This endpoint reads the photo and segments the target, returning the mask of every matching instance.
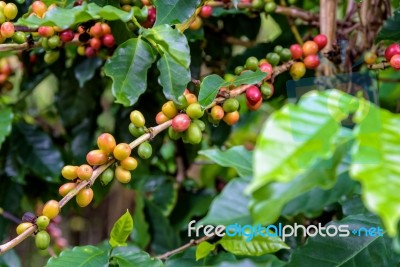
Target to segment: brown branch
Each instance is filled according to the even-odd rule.
[[[322,49],[322,53],[326,53],[327,52],[333,50],[333,44],[336,43],[336,25],[337,23],[336,18],[337,0],[321,0],[320,3],[320,33],[326,35],[328,40],[327,41],[327,45]]]
[[[301,19],[305,21],[316,21],[318,20],[318,16],[312,13],[296,7],[278,6],[277,7],[274,13],[284,15],[293,18],[297,18]]]
[[[373,65],[368,65],[368,68],[372,70],[376,70],[383,69],[381,70],[385,69],[390,66],[390,63],[386,62],[381,62],[383,63],[371,64]]]
[[[14,29],[17,33],[17,31],[26,32],[37,32],[38,30],[38,28],[30,28],[26,26],[20,26],[16,25],[15,24]]]
[[[4,210],[5,209],[0,208],[0,216],[1,214],[4,218],[9,220],[17,224],[21,223],[21,220],[9,212]]]

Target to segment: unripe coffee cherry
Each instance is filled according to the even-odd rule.
[[[238,110],[239,108],[239,102],[238,100],[233,98],[228,98],[223,104],[223,109],[224,111],[230,113],[228,112],[233,112]]]
[[[314,69],[318,67],[320,63],[320,61],[318,55],[309,55],[305,57],[303,62],[304,62],[305,67],[309,69]]]
[[[120,166],[117,166],[115,170],[115,176],[118,181],[122,183],[129,183],[131,179],[131,175],[130,171],[129,171],[125,169]]]
[[[130,123],[128,128],[130,133],[135,137],[138,137],[144,134],[145,134],[145,128],[143,127],[138,128],[132,123]]]
[[[61,186],[60,186],[59,190],[59,194],[63,197],[65,196],[76,187],[76,183],[66,183]]]
[[[203,23],[202,19],[198,16],[196,16],[193,22],[189,25],[189,29],[195,31],[195,30],[199,30],[201,27]]]
[[[100,181],[103,186],[105,186],[113,180],[114,176],[114,170],[110,168],[107,169],[102,173],[100,177]]]
[[[302,48],[304,56],[313,55],[317,54],[319,49],[318,44],[313,41],[307,41],[303,44]]]
[[[38,249],[41,250],[47,249],[50,243],[50,236],[46,231],[42,230],[37,233],[35,237],[35,244]]]
[[[173,102],[174,101],[167,101],[162,107],[162,111],[164,115],[171,119],[177,115],[178,111],[178,110],[175,106]]]
[[[369,64],[374,64],[377,58],[377,57],[376,53],[375,53],[371,51],[367,52],[364,56],[364,61],[365,63],[371,65]]]
[[[294,44],[290,46],[290,50],[292,54],[292,58],[295,59],[300,59],[302,57],[303,53],[302,47],[298,44]]]
[[[138,128],[143,127],[145,124],[145,119],[143,115],[140,111],[136,110],[135,110],[130,113],[130,121]]]
[[[169,120],[169,118],[161,111],[159,112],[158,112],[155,119],[157,124],[161,124]]]
[[[58,60],[59,56],[60,56],[60,52],[58,51],[47,51],[44,56],[44,60],[47,64],[51,64]]]
[[[17,6],[13,3],[9,3],[5,5],[3,11],[4,16],[8,19],[6,20],[12,20],[17,16],[18,10]]]
[[[138,164],[136,159],[132,157],[127,157],[127,158],[121,161],[120,160],[121,167],[125,169],[125,170],[132,171],[136,169]]]
[[[123,160],[130,156],[131,152],[131,147],[126,143],[119,143],[115,148],[113,152],[114,157],[118,160]]]
[[[89,180],[91,177],[93,173],[93,171],[92,167],[86,164],[82,164],[84,165],[79,166],[77,170],[77,174],[79,179],[84,180]]]
[[[66,179],[71,180],[73,180],[77,178],[77,172],[78,166],[77,166],[68,165],[64,166],[61,172],[63,177]]]
[[[290,70],[290,74],[294,80],[297,80],[301,78],[305,75],[306,71],[306,68],[303,62],[296,62],[291,66]]]
[[[188,106],[186,110],[187,115],[192,119],[197,119],[201,118],[204,114],[204,111],[199,103],[193,103]]]
[[[257,103],[262,99],[262,95],[258,87],[257,87],[253,85],[246,90],[246,97],[250,104],[253,105]]]
[[[237,123],[240,117],[239,113],[238,111],[234,111],[232,112],[226,113],[223,119],[225,123],[231,126]]]
[[[101,150],[92,150],[87,154],[86,159],[89,164],[93,166],[101,165],[107,162],[108,159],[107,154],[105,151]]]
[[[111,154],[114,150],[116,146],[116,142],[114,136],[108,133],[102,133],[97,139],[97,144],[100,150],[104,151],[107,154]]]
[[[247,69],[255,71],[258,67],[259,62],[257,58],[253,56],[252,56],[248,58],[247,59],[245,65],[245,66]]]
[[[37,226],[39,231],[44,230],[46,229],[50,222],[50,219],[46,216],[42,216],[44,215],[40,216],[39,216],[36,221]]]
[[[218,105],[217,105],[213,107],[212,106],[210,114],[213,120],[217,121],[222,120],[223,116],[224,118],[225,113],[222,107]]]
[[[17,235],[19,235],[26,231],[29,228],[33,225],[31,222],[25,222],[21,223],[17,226],[16,231]]]
[[[76,196],[76,200],[77,204],[81,207],[85,207],[90,204],[93,198],[93,190],[90,188],[83,188]]]
[[[152,147],[150,143],[148,142],[144,142],[140,144],[138,148],[138,155],[143,159],[147,159],[151,157],[152,153]]]
[[[196,119],[197,120],[193,120],[192,123],[196,124],[200,129],[202,131],[204,131],[206,126],[204,122],[202,120]]]
[[[174,131],[178,132],[182,132],[186,131],[190,124],[191,120],[187,114],[179,114],[173,118],[172,123],[172,127]]]
[[[12,38],[15,43],[20,44],[25,43],[27,38],[26,37],[25,33],[20,31],[16,32],[15,32]]]
[[[38,29],[38,34],[42,37],[50,37],[54,35],[54,31],[53,27],[49,26],[40,26]]]
[[[42,18],[44,14],[47,10],[47,8],[46,4],[42,2],[37,0],[38,1],[34,1],[31,6],[32,10],[38,17]]]
[[[264,82],[261,86],[260,90],[263,95],[265,99],[267,99],[271,98],[274,92],[274,88],[272,84],[270,83]]]
[[[177,140],[181,138],[182,137],[182,133],[174,131],[172,127],[172,126],[168,128],[168,132],[169,136],[172,140]]]
[[[197,102],[197,98],[196,95],[195,95],[191,93],[187,93],[186,95],[185,93],[185,97],[187,101],[188,106],[189,105]]]
[[[181,110],[186,108],[188,105],[187,99],[186,99],[185,95],[180,95],[177,99],[178,103],[174,103],[177,109]]]
[[[58,201],[54,200],[49,200],[44,206],[43,208],[42,215],[46,216],[50,219],[52,219],[56,217],[59,214],[60,210],[60,206]]]
[[[280,61],[280,57],[278,53],[272,52],[271,52],[267,54],[266,58],[269,63],[273,66],[277,66],[278,65]]]
[[[192,123],[189,127],[185,133],[185,136],[187,140],[190,144],[198,144],[201,142],[202,138],[202,134],[201,130],[197,124],[196,123]]]
[[[326,35],[322,34],[320,34],[316,35],[313,39],[313,40],[318,46],[320,50],[324,48],[326,45],[328,40]]]

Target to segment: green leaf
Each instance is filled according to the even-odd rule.
[[[318,93],[313,91],[302,97],[298,105],[289,104],[285,106],[280,110],[272,114],[266,122],[258,139],[254,154],[254,168],[255,176],[248,190],[252,192],[273,181],[284,182],[290,181],[307,170],[313,164],[320,159],[330,157],[334,151],[334,141],[340,128],[340,121],[347,117],[349,113],[357,108],[357,104],[356,99],[349,95],[336,90],[330,90]]]
[[[99,266],[107,266],[109,260],[108,255],[108,251],[99,249],[99,248],[92,246],[83,246],[79,247],[75,247],[71,250],[66,250],[60,253],[62,254],[55,258],[51,257],[45,267],[59,267],[72,266],[76,267]]]
[[[0,257],[0,266],[3,267],[19,267],[21,266],[21,262],[18,256],[15,251],[16,250],[11,250],[1,256]]]
[[[231,148],[224,151],[218,149],[214,149],[202,150],[198,153],[207,157],[219,165],[226,167],[231,167],[235,169],[241,177],[247,176],[251,176],[253,174],[252,165],[252,161],[253,153],[245,148],[244,146],[236,146]]]
[[[236,223],[241,224],[247,224],[252,223],[248,206],[249,202],[249,198],[244,195],[244,190],[248,185],[248,181],[241,179],[233,179],[225,186],[223,190],[213,201],[210,206],[208,214],[200,221],[196,224],[200,224],[207,225],[205,224],[220,225],[227,225]]]
[[[156,26],[163,24],[174,24],[181,23],[188,19],[195,11],[201,0],[171,0],[169,1],[155,1],[155,6],[157,11],[155,25]]]
[[[31,171],[45,180],[50,181],[55,181],[60,176],[61,168],[63,167],[64,163],[61,157],[61,154],[58,149],[54,146],[53,142],[49,136],[34,126],[26,124],[20,123],[15,125],[13,130],[12,149],[13,149],[18,161],[28,167]]]
[[[151,46],[140,38],[133,38],[125,42],[118,47],[111,58],[106,63],[104,68],[105,74],[113,79],[112,90],[113,94],[116,98],[116,102],[128,106],[133,105],[138,99],[141,94],[144,93],[147,87],[147,72],[156,58],[154,51]]]
[[[12,126],[13,114],[12,109],[7,107],[8,108],[2,108],[0,111],[0,148],[6,137],[10,134]]]
[[[400,40],[400,9],[398,9],[394,11],[393,16],[386,19],[384,23],[375,40],[375,44],[376,43],[382,40],[391,40],[396,41]]]
[[[247,85],[254,84],[255,84],[263,80],[267,75],[267,73],[263,72],[259,69],[258,68],[255,72],[251,71],[247,71],[243,73],[239,76],[234,79],[231,83],[232,84],[235,86],[239,86],[245,84],[249,84]]]
[[[159,185],[153,193],[152,196],[152,200],[156,205],[160,207],[163,212],[164,217],[165,216],[169,216],[172,211],[174,208],[177,202],[178,194],[178,189],[174,181],[170,179],[165,179],[162,184]]]
[[[362,195],[363,201],[367,208],[380,216],[389,235],[393,237],[397,232],[397,227],[400,217],[400,197],[397,191],[400,186],[400,170],[398,166],[398,160],[400,156],[400,136],[398,130],[400,126],[400,115],[391,113],[373,105],[368,105],[368,112],[355,129],[356,137],[356,143],[353,150],[350,175],[362,184]]]
[[[248,258],[233,262],[225,262],[225,261],[216,266],[217,267],[244,267],[242,266],[249,267],[281,267],[285,266],[286,262],[280,260],[274,255],[273,255],[268,254],[261,257],[254,258],[253,256],[250,260],[250,258]]]
[[[110,21],[119,20],[126,22],[130,20],[132,18],[133,14],[133,10],[130,12],[126,12],[119,8],[109,5],[108,5],[101,7],[93,3],[91,3],[87,5],[87,10],[90,15],[92,15],[93,19],[102,19]]]
[[[163,91],[166,98],[176,101],[179,96],[182,95],[187,85],[191,79],[190,70],[185,68],[176,61],[170,54],[165,52],[161,56],[157,63],[157,66],[160,72],[159,83],[163,88]]]
[[[143,251],[138,252],[134,251],[118,251],[118,250],[114,252],[112,256],[116,261],[117,262],[119,267],[138,267],[142,266],[151,267],[160,267],[164,266],[161,260],[157,259],[150,258],[149,254]]]
[[[211,244],[208,242],[206,241],[204,241],[197,245],[196,250],[196,261],[205,257],[209,255],[209,253],[213,251],[214,250],[216,246],[215,244]]]
[[[327,236],[323,237],[319,235],[315,237],[309,237],[304,246],[294,251],[287,266],[304,267],[308,266],[319,267],[350,266],[365,266],[373,264],[373,266],[394,266],[398,264],[399,258],[391,248],[391,240],[385,236],[365,236],[365,231],[359,236],[350,231],[357,230],[364,226],[367,229],[380,226],[378,218],[370,215],[356,215],[354,216],[349,216],[340,221],[332,222],[326,225],[333,225],[337,227],[345,225],[349,225],[349,236]]]
[[[150,241],[149,228],[149,226],[146,220],[144,212],[144,200],[142,195],[140,192],[136,192],[135,204],[136,204],[133,217],[134,225],[133,232],[132,230],[131,238],[140,248],[145,249],[148,245]]]
[[[290,249],[279,237],[275,236],[268,236],[268,235],[264,237],[259,235],[254,237],[249,241],[246,239],[250,237],[236,235],[232,236],[225,235],[222,239],[217,242],[219,244],[227,251],[236,255],[255,256],[260,256],[269,253],[273,253],[281,249]]]
[[[74,68],[74,73],[76,78],[79,83],[79,86],[82,88],[84,86],[85,82],[93,78],[97,69],[101,66],[102,66],[103,62],[100,58],[96,57],[92,58],[88,58],[84,60]]]
[[[219,75],[213,74],[206,76],[202,81],[200,85],[200,89],[198,97],[199,104],[203,107],[205,107],[212,103],[218,93],[220,88],[229,85],[229,83],[227,82],[222,78]]]
[[[126,211],[126,213],[119,218],[115,223],[112,229],[110,234],[110,238],[109,242],[112,247],[121,246],[126,246],[126,241],[131,233],[133,228],[133,221],[132,217],[128,211]]]

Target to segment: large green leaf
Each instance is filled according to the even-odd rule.
[[[126,242],[132,231],[133,227],[133,221],[132,217],[128,211],[126,211],[114,224],[110,234],[110,238],[109,242],[112,247],[121,246],[126,246]]]
[[[155,1],[155,6],[157,10],[155,26],[163,24],[174,24],[181,23],[188,19],[195,11],[201,0],[170,0],[168,1]]]
[[[112,57],[106,62],[104,70],[106,75],[110,77],[113,81],[112,88],[113,93],[116,98],[116,102],[126,106],[133,105],[138,99],[141,94],[144,93],[147,87],[147,72],[156,58],[153,48],[147,43],[140,38],[132,38],[120,45],[114,53]]]
[[[315,237],[309,237],[304,246],[294,251],[287,266],[300,267],[312,266],[315,267],[328,267],[341,266],[345,267],[364,266],[395,266],[399,261],[399,256],[395,254],[391,247],[391,241],[388,237],[376,235],[377,236],[366,236],[364,231],[357,231],[362,227],[368,229],[372,227],[376,228],[380,226],[379,219],[374,216],[361,214],[359,215],[349,216],[342,220],[337,222],[332,222],[327,225],[333,225],[337,227],[349,225],[349,236],[327,236],[323,237],[319,235]],[[355,230],[355,234],[353,234],[352,230]],[[358,232],[361,233],[359,237]]]
[[[143,249],[145,249],[149,243],[150,242],[149,227],[149,226],[146,220],[144,212],[144,200],[141,192],[136,192],[135,205],[136,203],[133,217],[134,223],[134,227],[131,236],[131,238],[134,242],[136,244]]]
[[[143,251],[138,252],[134,251],[115,251],[112,256],[116,261],[119,267],[139,267],[143,266],[150,267],[160,267],[164,266],[161,261],[161,260],[150,258],[149,254]]]
[[[2,108],[0,111],[0,148],[5,139],[9,134],[11,131],[13,115],[11,108]]]
[[[241,224],[248,224],[252,222],[250,216],[250,214],[248,206],[249,202],[249,198],[244,195],[244,190],[248,185],[248,181],[241,179],[234,179],[228,183],[218,197],[215,198],[211,204],[208,214],[200,221],[197,223],[200,224],[227,225],[236,223]]]
[[[93,267],[108,266],[108,262],[109,260],[108,255],[108,251],[100,249],[96,247],[92,246],[83,246],[79,247],[75,247],[71,250],[66,250],[62,252],[58,257],[55,258],[51,257],[45,267],[63,267],[67,266],[82,267]]]
[[[385,20],[384,24],[382,27],[375,40],[375,42],[378,42],[382,40],[391,40],[396,41],[400,40],[400,9],[398,9],[394,11],[393,16]]]
[[[251,213],[255,223],[260,223],[267,224],[275,222],[279,217],[284,206],[290,201],[304,193],[316,187],[327,189],[333,186],[336,181],[336,168],[340,163],[344,155],[349,148],[347,143],[338,148],[332,158],[323,160],[323,159],[317,161],[305,172],[288,182],[273,182],[265,185],[253,193],[250,205]]]
[[[322,158],[327,158],[331,156],[335,149],[334,142],[340,128],[340,122],[348,116],[349,112],[354,111],[357,107],[357,100],[351,96],[336,90],[328,90],[320,93],[313,91],[302,97],[298,105],[289,104],[285,106],[280,110],[272,114],[265,124],[261,133],[258,138],[254,156],[254,168],[255,176],[248,190],[253,192],[263,186],[273,181],[284,182],[290,181],[307,170],[313,164],[318,160]]]
[[[251,176],[253,174],[252,165],[252,159],[253,155],[252,151],[247,150],[244,146],[236,146],[223,151],[216,149],[212,149],[202,150],[198,153],[207,157],[219,165],[226,167],[231,167],[235,169],[241,177],[247,176]]]
[[[246,236],[238,236],[240,235],[230,236],[226,235],[216,243],[220,244],[227,251],[236,255],[254,256],[258,256],[263,255],[269,253],[273,253],[281,249],[290,249],[279,237],[275,236],[268,236],[268,235],[264,237],[259,235],[254,237],[249,241],[248,241]]]
[[[351,175],[354,179],[360,182],[362,186],[362,196],[364,203],[369,210],[377,214],[381,217],[390,236],[396,235],[397,231],[397,227],[400,217],[400,195],[397,193],[400,186],[400,170],[399,166],[400,152],[400,137],[399,133],[400,123],[400,115],[391,113],[373,105],[369,105],[368,113],[364,116],[359,124],[355,129],[356,137],[356,143],[352,154]]]

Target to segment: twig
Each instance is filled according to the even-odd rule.
[[[298,44],[303,45],[303,40],[299,33],[298,29],[291,16],[287,15],[287,20],[291,30]],[[286,7],[286,1],[284,0],[279,1],[281,2],[282,7]]]
[[[156,257],[157,259],[164,260],[173,255],[184,251],[185,250],[193,246],[195,246],[199,244],[204,241],[206,241],[210,239],[215,236],[215,233],[209,236],[205,236],[199,239],[195,240],[194,239],[190,240],[190,242],[182,246],[171,251],[169,251],[163,254]]]
[[[4,210],[1,207],[0,210],[0,216],[1,214],[4,218],[9,220],[17,224],[21,223],[21,220],[9,212]]]
[[[373,65],[368,65],[368,68],[372,70],[376,70],[383,69],[381,70],[385,69],[390,66],[390,63],[386,62],[381,62],[383,63],[371,64]]]
[[[26,26],[22,26],[16,25],[15,24],[14,29],[17,33],[17,31],[26,32],[37,32],[38,30],[38,28],[30,28]]]

